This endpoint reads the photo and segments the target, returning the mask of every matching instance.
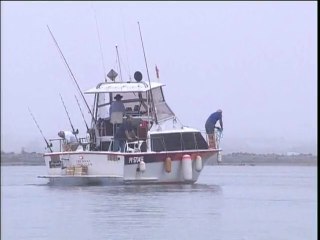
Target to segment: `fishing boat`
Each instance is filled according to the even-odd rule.
[[[75,150],[64,149],[64,139],[50,139],[50,145],[59,145],[59,150],[45,152],[44,156],[47,174],[37,177],[49,179],[50,183],[72,182],[81,183],[101,183],[105,184],[112,183],[138,184],[149,183],[171,183],[192,184],[196,182],[208,160],[216,156],[219,161],[221,156],[220,141],[220,136],[219,132],[212,136],[208,136],[205,132],[186,126],[180,122],[175,114],[169,106],[164,95],[164,84],[159,81],[151,81],[148,74],[148,81],[144,80],[141,72],[135,71],[134,80],[123,81],[122,79],[117,78],[118,74],[115,70],[111,69],[106,79],[94,87],[83,92],[94,99],[93,109],[89,109],[91,116],[91,124],[84,138],[77,138],[79,144]],[[137,138],[133,140],[125,140],[125,149],[115,148],[115,132],[127,119],[131,117],[133,128]],[[122,96],[122,101],[125,107],[125,112],[110,112],[110,107],[118,93]]]

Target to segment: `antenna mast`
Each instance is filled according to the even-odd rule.
[[[116,44],[116,49],[117,55],[119,66],[120,76],[121,82],[123,82],[121,70],[121,66],[120,61],[118,50],[118,46]]]
[[[141,32],[139,20],[138,22],[140,37],[141,41],[144,55],[144,57],[146,68],[149,84],[151,97],[152,106],[155,114],[155,123],[158,124],[157,115],[157,114],[154,103],[153,96],[151,88],[151,84],[148,68],[146,57],[143,41]]]
[[[125,44],[126,56],[127,65],[129,74],[129,81],[131,81],[131,74],[129,62],[128,55],[128,50],[126,36],[125,25],[123,20],[123,16],[122,18],[122,22],[124,37]]]

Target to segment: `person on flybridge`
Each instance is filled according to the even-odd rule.
[[[121,99],[123,98],[123,96],[119,94],[118,94],[113,98],[117,101],[113,101],[111,105],[110,106],[109,113],[110,111],[110,116],[111,116],[113,112],[122,112],[124,115],[125,111],[125,107]]]
[[[207,120],[205,124],[206,133],[208,134],[209,142],[209,147],[212,148],[216,148],[218,147],[216,142],[215,129],[216,129],[221,132],[223,131],[222,111],[221,109],[220,109],[218,109],[218,110],[210,115]],[[219,120],[220,128],[215,126]]]
[[[68,131],[59,131],[57,135],[63,139],[63,151],[74,151],[78,148],[79,144],[75,136],[72,132]]]
[[[110,117],[110,121],[113,125],[113,134],[115,135],[116,132],[119,127],[123,122],[123,117],[125,113],[125,107],[122,101],[123,96],[119,94],[115,94],[117,95],[113,98],[117,101],[113,101],[110,106],[109,111]],[[117,147],[118,149],[118,146]]]

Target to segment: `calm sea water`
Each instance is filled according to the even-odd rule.
[[[37,179],[37,175],[45,174],[44,166],[31,167],[27,166],[6,166],[1,168],[1,240],[32,240],[39,239],[43,240],[72,239],[82,240],[119,239],[184,239],[243,240],[310,240],[317,239],[317,167],[273,166],[206,166],[197,183],[193,185],[95,186],[48,186],[45,179]]]

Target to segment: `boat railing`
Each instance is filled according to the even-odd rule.
[[[220,141],[223,136],[223,132],[222,132],[221,128],[217,127],[214,128],[214,133],[212,134],[207,134],[205,130],[200,131],[203,137],[204,135],[206,140],[206,141],[208,144],[209,148],[214,148],[219,149],[220,147]]]
[[[129,153],[138,152],[145,152],[147,151],[146,146],[146,139],[140,139],[138,138],[134,140],[121,139],[117,139],[120,141],[124,141],[124,151],[122,152],[131,152]],[[121,151],[120,146],[120,145],[115,147],[115,139],[113,138],[112,137],[110,143],[108,147],[108,151],[111,151],[116,152]],[[118,146],[118,149],[114,149],[117,148]]]
[[[220,141],[223,136],[223,132],[222,132],[221,128],[215,127],[214,134],[215,139],[216,143],[216,148],[219,149],[220,147]]]
[[[59,146],[58,145],[58,150],[59,152],[64,151],[65,151],[63,145],[64,147],[64,139],[60,138],[55,138],[53,139],[49,139],[50,144],[51,143],[55,142],[59,142],[58,144]],[[84,151],[91,142],[86,138],[84,137],[82,138],[78,138],[78,147],[80,144],[83,148]],[[55,144],[51,144],[53,145],[54,148],[55,146]]]
[[[115,130],[114,126],[119,124],[117,122],[115,125],[109,120],[111,120],[109,116],[108,118],[99,118],[96,124],[98,135],[97,137],[112,136],[114,135]],[[153,124],[152,119],[151,117],[145,116],[141,116],[131,115],[131,116],[133,120],[133,125],[138,128],[139,124],[142,122],[150,122],[150,126],[151,125]],[[125,118],[127,117],[123,117],[123,120],[127,119]]]
[[[49,141],[53,146],[55,149],[55,144],[52,143],[54,142],[59,142],[59,150],[57,151],[61,152],[62,148],[63,139],[59,138],[54,138],[56,139],[49,139]]]

